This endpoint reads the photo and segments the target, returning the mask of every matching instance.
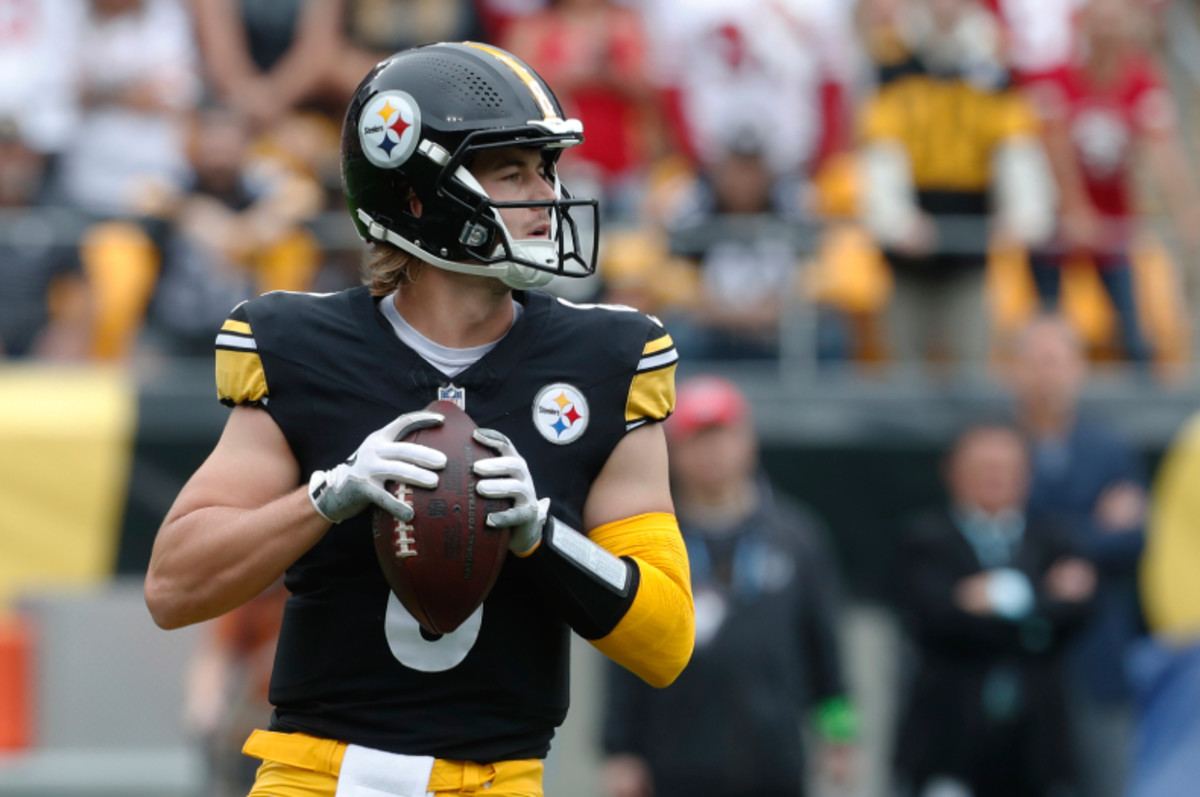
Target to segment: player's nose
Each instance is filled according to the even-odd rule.
[[[554,187],[551,182],[544,178],[532,181],[534,187],[533,191],[534,195],[532,199],[541,201],[544,200],[552,200],[556,198],[556,193]]]

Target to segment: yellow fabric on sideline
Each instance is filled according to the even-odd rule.
[[[47,586],[73,586],[93,583],[112,576],[132,455],[136,415],[136,390],[124,371],[107,367],[8,366],[0,368],[0,519],[0,606],[11,601],[22,589]]]
[[[1169,640],[1194,641],[1200,637],[1200,558],[1200,415],[1196,415],[1188,423],[1169,449],[1155,479],[1145,550],[1141,562],[1139,583],[1147,620],[1154,633]]]
[[[638,592],[627,613],[609,635],[590,643],[602,653],[633,672],[652,686],[665,687],[675,680],[689,661],[694,647],[694,611],[688,557],[675,516],[667,513],[648,513],[603,525],[591,531],[588,536],[594,542],[617,556],[628,556],[637,563],[640,573]]]

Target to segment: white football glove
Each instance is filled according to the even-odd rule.
[[[317,512],[332,523],[339,523],[358,514],[370,504],[374,503],[407,524],[413,518],[413,510],[410,504],[396,497],[384,487],[387,480],[428,488],[437,487],[439,476],[432,471],[444,468],[447,460],[445,454],[431,447],[398,441],[410,432],[439,425],[445,420],[443,415],[431,412],[419,411],[399,416],[386,426],[367,436],[357,450],[344,462],[329,470],[313,472],[309,484],[309,496]]]
[[[526,556],[534,550],[541,540],[543,528],[548,516],[550,501],[544,498],[539,500],[526,462],[506,436],[499,432],[488,429],[476,429],[472,435],[476,441],[499,452],[500,456],[476,461],[472,469],[481,478],[476,485],[477,492],[487,498],[513,498],[514,508],[488,514],[486,521],[489,526],[510,529],[509,549],[518,556]]]

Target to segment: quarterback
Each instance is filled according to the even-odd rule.
[[[550,88],[520,60],[494,47],[470,42],[421,46],[384,60],[363,80],[348,110],[341,140],[346,201],[359,232],[371,245],[364,286],[331,295],[272,292],[236,307],[216,336],[216,380],[219,399],[234,408],[215,450],[182,489],[158,533],[145,585],[146,603],[159,626],[173,628],[213,618],[249,600],[283,574],[289,591],[270,690],[275,710],[269,728],[253,732],[243,749],[263,761],[251,794],[256,797],[404,797],[485,793],[495,797],[542,794],[542,760],[567,709],[569,633],[573,631],[650,684],[667,686],[685,667],[693,647],[693,610],[687,559],[672,508],[661,425],[674,406],[675,349],[659,323],[627,308],[573,305],[536,290],[555,276],[585,276],[595,271],[595,240],[585,247],[573,214],[596,214],[596,201],[572,198],[555,175],[561,151],[582,141],[582,125],[564,115]],[[414,509],[384,489],[385,480],[432,488],[447,459],[436,449],[396,440],[443,417],[421,409],[437,398],[458,402],[481,428],[475,434],[496,456],[476,462],[480,495],[512,498],[514,507],[488,516],[489,524],[510,529],[510,551],[495,587],[475,614],[452,633],[437,637],[424,632],[391,593],[374,554],[369,517],[377,505],[407,523]]]

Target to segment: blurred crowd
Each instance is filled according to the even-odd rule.
[[[686,362],[791,359],[951,371],[1011,364],[1012,413],[964,429],[945,459],[946,505],[903,526],[896,601],[909,635],[893,774],[904,795],[1115,795],[1189,794],[1200,727],[1177,707],[1200,694],[1194,524],[1200,433],[1191,428],[1170,455],[1156,495],[1130,446],[1076,408],[1089,361],[1125,361],[1167,376],[1190,363],[1200,290],[1200,190],[1194,177],[1191,109],[1200,83],[1200,5],[1190,0],[52,0],[0,0],[0,360],[110,360],[209,355],[214,334],[236,303],[268,290],[332,291],[358,284],[362,250],[342,204],[338,141],[344,108],[362,76],[390,52],[427,41],[477,39],[509,48],[546,78],[588,139],[560,162],[573,194],[602,197],[601,267],[595,278],[551,284],[567,299],[627,304],[662,317]],[[804,753],[796,710],[811,712],[825,778],[849,781],[857,725],[836,640],[837,597],[818,519],[775,495],[760,470],[748,403],[732,384],[705,380],[684,390],[668,432],[681,526],[688,544],[696,598],[697,654],[677,690],[652,694],[614,673],[603,735],[611,795],[795,794]],[[282,591],[217,624],[194,666],[188,716],[234,784],[246,777],[229,745],[244,735],[245,716],[222,715],[210,696],[240,688],[251,711],[265,710],[264,682]],[[675,724],[700,706],[710,713],[687,728]]]
[[[1200,471],[1199,421],[1192,421],[1168,450],[1166,462],[1152,481],[1140,454],[1109,423],[1082,410],[1078,401],[1089,371],[1084,340],[1064,317],[1044,312],[1022,326],[1011,343],[1005,411],[965,422],[941,456],[942,502],[889,524],[898,552],[890,564],[890,605],[902,630],[894,668],[871,662],[872,678],[894,669],[895,723],[863,705],[863,683],[853,684],[845,652],[848,615],[826,547],[832,531],[810,509],[776,492],[758,462],[758,438],[747,398],[733,382],[707,374],[681,381],[675,414],[666,421],[674,501],[689,554],[696,613],[696,648],[689,666],[669,689],[654,690],[609,664],[602,737],[606,797],[745,797],[866,794],[900,797],[1181,797],[1195,793],[1200,727],[1193,708],[1200,693],[1200,604],[1194,575],[1199,556],[1195,479]],[[882,759],[883,781],[863,782],[867,757]],[[863,739],[888,739],[870,752]]]
[[[1195,3],[1136,0],[265,0],[0,0],[0,349],[7,358],[96,359],[204,355],[229,307],[264,290],[335,290],[357,283],[361,250],[341,208],[338,141],[342,113],[360,77],[389,52],[431,40],[481,39],[509,48],[545,76],[569,112],[584,122],[587,141],[562,162],[563,178],[575,194],[602,197],[601,269],[595,279],[552,286],[570,299],[625,303],[663,317],[688,361],[801,357],[810,361],[981,366],[1000,359],[1017,327],[1041,309],[1060,309],[1085,341],[1090,357],[1169,368],[1188,362],[1200,231],[1200,199],[1191,164],[1185,99],[1196,91],[1187,43],[1199,35]]]

